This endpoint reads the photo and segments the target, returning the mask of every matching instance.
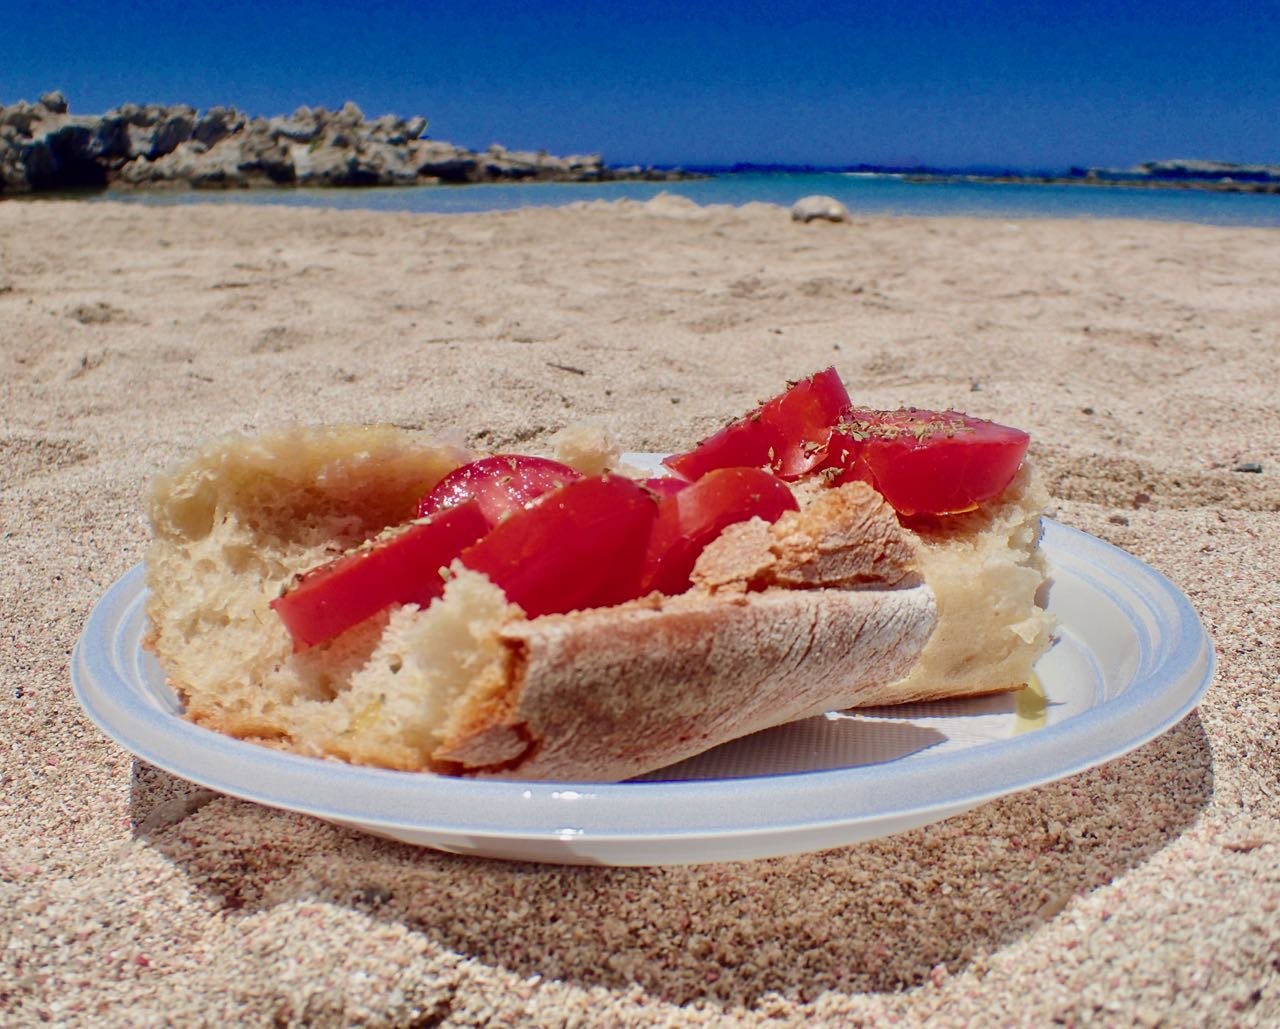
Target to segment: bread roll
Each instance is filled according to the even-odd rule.
[[[217,731],[306,754],[410,771],[565,780],[620,780],[665,766],[745,734],[831,709],[1018,687],[1047,641],[1047,622],[1033,601],[1044,571],[1038,562],[1034,490],[1026,473],[984,514],[963,517],[952,531],[932,524],[906,529],[875,492],[863,484],[799,492],[801,508],[770,526],[758,520],[734,526],[702,553],[691,590],[678,598],[655,595],[612,607],[528,619],[485,576],[456,565],[442,597],[424,609],[406,604],[369,619],[326,644],[298,652],[270,603],[296,576],[411,516],[417,499],[467,455],[391,428],[343,428],[221,440],[155,482],[149,507],[155,536],[147,557],[151,647],[193,721]]]

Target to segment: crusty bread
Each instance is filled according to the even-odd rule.
[[[1027,462],[1000,497],[968,514],[911,520],[911,530],[890,544],[885,525],[871,508],[833,518],[835,509],[855,503],[860,494],[820,487],[800,512],[784,516],[773,528],[756,521],[731,526],[699,557],[693,580],[714,594],[774,585],[803,587],[815,567],[821,567],[828,584],[849,586],[886,580],[893,572],[876,564],[889,545],[910,548],[922,576],[937,598],[937,625],[919,659],[904,678],[884,680],[860,693],[856,706],[873,706],[988,694],[1019,689],[1029,681],[1034,663],[1050,645],[1053,620],[1038,603],[1047,572],[1040,547],[1040,518],[1049,498]],[[829,557],[804,551],[804,540],[821,536],[824,526],[849,526],[863,541],[862,549],[844,548],[838,575]]]
[[[776,591],[724,600],[692,592],[676,598],[648,598],[621,606],[524,620],[485,577],[462,569],[450,581],[444,597],[427,609],[399,608],[368,660],[332,701],[307,700],[293,705],[290,740],[293,749],[395,768],[544,779],[615,781],[669,764],[750,732],[856,702],[861,691],[905,671],[916,659],[933,625],[933,598],[925,586],[890,591]]]
[[[188,462],[155,478],[148,503],[154,538],[147,554],[149,644],[181,693],[191,719],[237,736],[275,736],[284,731],[283,711],[298,698],[331,696],[338,681],[368,654],[362,640],[343,638],[317,661],[303,658],[286,668],[279,656],[292,650],[288,631],[268,605],[294,577],[412,515],[419,497],[468,455],[455,446],[425,445],[413,434],[387,426],[351,426],[312,430],[296,429],[253,438],[231,437],[208,444]]]
[[[157,480],[150,507],[155,536],[148,558],[150,645],[196,723],[302,753],[400,769],[549,779],[618,780],[669,764],[746,733],[831,709],[932,695],[933,683],[915,684],[931,647],[943,654],[929,666],[958,674],[966,667],[952,642],[936,649],[938,611],[956,638],[979,632],[1000,634],[1020,620],[1037,627],[1023,647],[1002,647],[999,672],[946,686],[950,694],[1014,687],[1019,660],[1028,667],[1044,643],[1029,584],[1035,563],[1030,491],[1025,479],[986,521],[974,519],[949,543],[940,531],[905,529],[876,493],[861,483],[801,495],[802,508],[771,526],[757,520],[734,527],[702,554],[691,591],[676,598],[651,596],[616,607],[527,620],[486,577],[456,566],[442,598],[423,610],[409,604],[370,619],[327,644],[298,652],[269,604],[295,575],[412,514],[413,503],[463,455],[390,429],[336,429],[216,442],[186,466]],[[950,553],[968,549],[993,570],[979,577],[987,591],[1017,579],[1018,592],[996,617],[968,614],[963,573],[946,574]],[[980,652],[983,638],[967,636],[969,651]],[[944,584],[935,606],[935,572]],[[997,574],[1006,565],[1026,576]]]
[[[967,514],[913,520],[912,527],[919,544],[919,565],[937,600],[938,624],[918,662],[905,677],[865,694],[862,705],[885,705],[1018,690],[1030,681],[1033,664],[1049,648],[1054,621],[1040,604],[1047,573],[1044,555],[1040,549],[1041,515],[1048,502],[1048,493],[1035,477],[1032,466],[1027,462],[999,499]]]

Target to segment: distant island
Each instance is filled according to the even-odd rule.
[[[834,172],[894,176],[915,183],[978,182],[1204,190],[1280,194],[1280,165],[1190,160],[1148,161],[1128,170],[1077,166],[1062,172],[991,168],[956,169],[865,164],[831,166],[745,163],[678,168],[607,165],[599,154],[555,156],[543,151],[515,151],[496,144],[481,152],[426,137],[427,119],[388,114],[369,121],[353,102],[333,112],[321,107],[301,107],[289,115],[255,118],[227,106],[200,112],[188,105],[126,104],[100,115],[73,115],[62,92],[50,92],[36,101],[0,106],[0,195],[109,189],[402,186],[496,182],[557,181],[564,182],[665,181],[733,174]]]
[[[1128,170],[1097,167],[1073,167],[1063,171],[986,168],[941,168],[917,165],[848,164],[834,165],[741,162],[725,165],[688,165],[688,172],[712,176],[731,174],[806,174],[829,173],[894,176],[908,182],[925,183],[947,183],[962,182],[1196,189],[1229,192],[1280,193],[1280,165],[1243,164],[1193,159],[1175,159],[1144,162]]]
[[[62,93],[51,91],[36,101],[0,106],[0,195],[60,191],[172,187],[219,189],[258,187],[347,187],[526,181],[670,180],[691,177],[678,169],[608,166],[598,154],[557,157],[541,151],[512,151],[496,144],[481,152],[424,137],[426,118],[389,115],[370,120],[350,101],[337,111],[303,106],[287,117],[251,117],[233,108],[216,107],[202,113],[187,105],[125,104],[102,115],[73,115]]]
[[[1280,194],[1280,165],[1243,164],[1191,159],[1175,159],[1144,162],[1131,169],[1072,168],[1064,173],[989,172],[965,173],[923,170],[904,174],[904,178],[913,181],[958,181],[1026,183],[1038,184],[1209,190],[1213,191]]]

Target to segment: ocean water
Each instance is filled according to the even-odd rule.
[[[825,194],[841,200],[854,215],[967,216],[1002,218],[1133,218],[1243,226],[1280,227],[1280,196],[1195,190],[1036,184],[1032,183],[912,182],[896,175],[828,172],[748,172],[719,174],[712,178],[674,182],[544,183],[335,189],[281,189],[161,192],[108,192],[94,198],[152,204],[223,203],[262,203],[309,207],[451,214],[515,209],[533,206],[560,206],[582,201],[631,199],[645,201],[664,191],[684,196],[698,203],[739,205],[756,201],[788,206],[807,194]]]

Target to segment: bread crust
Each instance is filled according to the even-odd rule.
[[[511,623],[499,634],[512,655],[506,695],[498,703],[479,701],[453,736],[433,757],[459,773],[545,779],[623,779],[688,758],[717,744],[790,721],[857,704],[863,691],[904,675],[917,659],[935,624],[934,601],[927,586],[899,589],[854,591],[838,589],[782,590],[724,596],[695,592],[654,604],[640,603]]]

